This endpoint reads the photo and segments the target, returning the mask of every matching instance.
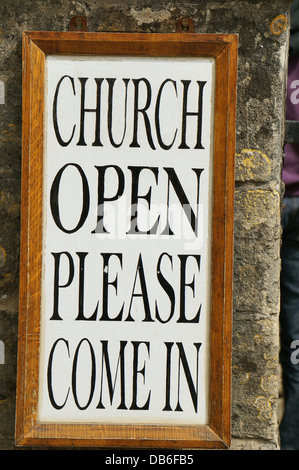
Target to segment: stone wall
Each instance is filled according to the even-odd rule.
[[[14,441],[18,307],[18,276],[20,229],[21,138],[22,132],[22,57],[21,38],[23,30],[49,30],[66,31],[72,16],[85,15],[90,31],[165,32],[174,32],[177,20],[183,16],[192,17],[197,33],[239,33],[239,50],[236,161],[234,304],[233,327],[232,449],[279,449],[278,426],[279,354],[278,321],[279,316],[280,230],[281,171],[283,148],[285,89],[288,43],[288,0],[101,0],[74,1],[70,0],[53,0],[49,3],[42,0],[6,0],[0,3],[0,278],[0,336],[2,356],[0,360],[0,449],[15,449]]]

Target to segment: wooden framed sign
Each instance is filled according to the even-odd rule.
[[[64,32],[24,32],[22,222],[20,280],[20,304],[16,436],[17,445],[42,446],[189,448],[224,448],[230,445],[230,395],[234,158],[237,46],[236,35],[204,35],[192,33],[152,34]]]

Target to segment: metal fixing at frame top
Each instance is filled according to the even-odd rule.
[[[85,17],[81,16],[75,16],[71,18],[69,27],[69,31],[75,31],[79,32],[84,31],[84,32],[88,31],[87,22]]]
[[[84,31],[88,31],[88,28],[86,18],[78,15],[71,18],[69,27],[69,31],[78,31],[76,32]],[[194,32],[194,25],[193,20],[189,17],[182,17],[177,21],[176,28],[176,32],[180,33],[181,32],[185,33],[186,32]]]
[[[192,19],[188,17],[181,17],[177,22],[176,28],[176,32],[194,32],[194,24]]]

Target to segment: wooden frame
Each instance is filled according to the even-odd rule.
[[[230,444],[231,380],[231,341],[232,275],[234,183],[235,119],[237,56],[238,39],[236,35],[212,35],[189,33],[161,34],[62,32],[24,32],[23,39],[23,136],[22,205],[20,284],[19,342],[18,359],[16,435],[16,444],[20,446],[51,446],[155,448],[227,448]],[[44,423],[38,421],[37,412],[39,360],[41,284],[42,216],[44,105],[44,67],[46,55],[91,55],[183,57],[215,57],[216,69],[216,84],[214,130],[214,191],[213,211],[211,327],[210,349],[211,353],[209,425],[189,426],[140,425]]]

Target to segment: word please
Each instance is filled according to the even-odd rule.
[[[127,257],[125,263],[121,253],[100,253],[103,261],[99,269],[99,274],[102,269],[102,279],[97,282],[94,289],[97,293],[102,290],[101,303],[99,300],[90,312],[86,313],[85,308],[85,296],[86,284],[89,289],[87,297],[91,295],[90,289],[91,283],[86,282],[86,264],[87,252],[76,252],[79,262],[75,264],[73,256],[68,252],[52,253],[54,260],[53,295],[53,314],[49,320],[63,320],[64,316],[63,308],[60,308],[60,297],[64,296],[64,292],[75,284],[75,290],[78,301],[78,313],[75,321],[120,321],[133,322],[137,320],[134,316],[133,304],[138,298],[142,300],[144,317],[142,321],[147,322],[159,321],[161,323],[167,323],[174,318],[178,309],[178,323],[198,323],[200,318],[201,303],[195,310],[190,319],[190,312],[186,313],[186,289],[190,292],[198,304],[198,278],[200,271],[200,255],[177,255],[174,260],[172,256],[165,252],[160,255],[156,267],[156,287],[153,288],[153,276],[147,276],[142,257],[140,253],[136,266],[134,277],[128,282],[127,266],[132,263],[131,256]],[[108,308],[111,302],[111,288],[117,295],[119,279],[129,287],[130,295],[117,313],[112,314]],[[165,293],[169,301],[169,308],[163,307],[163,315],[160,309],[159,302],[155,299],[155,307],[152,312],[149,292],[152,290],[156,299],[159,288]],[[179,280],[177,293],[163,272],[163,263],[166,259],[171,269],[175,263],[175,273]],[[119,268],[112,278],[110,271],[113,258],[119,262]],[[67,262],[62,276],[61,269],[62,262],[67,260]],[[191,271],[191,283],[187,279],[187,270],[189,275]],[[73,281],[78,270],[78,281]],[[69,302],[66,303],[67,311],[70,307]],[[93,280],[97,274],[93,271]],[[140,283],[140,291],[136,286]],[[65,277],[63,282],[60,277]]]

